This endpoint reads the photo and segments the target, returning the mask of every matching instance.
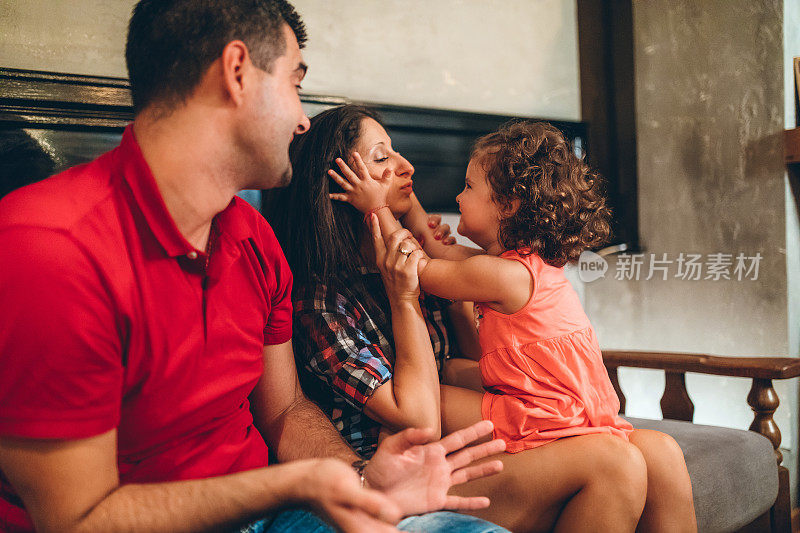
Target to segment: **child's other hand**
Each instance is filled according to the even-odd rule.
[[[380,179],[374,179],[370,174],[360,155],[355,151],[353,155],[355,171],[350,168],[340,157],[335,160],[344,177],[331,168],[328,173],[333,180],[343,189],[343,193],[332,193],[328,196],[333,200],[348,202],[361,212],[366,213],[387,205],[387,197],[390,185],[389,175],[391,170],[386,169]]]
[[[431,214],[428,218],[428,227],[432,230],[434,239],[440,241],[446,245],[452,245],[456,243],[456,238],[450,235],[451,229],[448,224],[442,224],[442,217],[438,214]],[[416,237],[420,244],[424,245],[424,237],[420,235]]]

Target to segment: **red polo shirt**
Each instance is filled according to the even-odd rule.
[[[0,435],[45,439],[80,439],[118,428],[118,464],[122,483],[154,482],[210,477],[267,465],[267,446],[252,424],[248,396],[263,372],[262,346],[291,340],[291,273],[271,228],[255,209],[237,197],[214,220],[210,255],[195,249],[182,237],[169,213],[129,125],[118,147],[95,160],[11,193],[0,204]],[[0,475],[0,530],[31,527],[20,502],[5,479]]]

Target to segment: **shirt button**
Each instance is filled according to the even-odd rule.
[[[187,256],[189,259],[193,260],[197,259],[198,255],[196,251],[192,251],[188,253]]]

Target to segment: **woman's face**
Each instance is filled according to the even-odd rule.
[[[387,201],[390,209],[397,218],[406,214],[411,208],[412,180],[414,169],[412,165],[397,152],[392,149],[391,140],[382,126],[376,121],[370,118],[363,118],[361,125],[361,134],[354,147],[365,163],[371,176],[375,179],[386,179],[391,180]]]

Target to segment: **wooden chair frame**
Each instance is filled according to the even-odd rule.
[[[749,430],[762,434],[772,442],[778,467],[779,489],[777,498],[770,510],[739,531],[770,531],[774,533],[789,533],[791,529],[791,511],[788,469],[782,465],[783,456],[779,448],[781,441],[781,432],[772,417],[780,402],[772,383],[773,380],[800,377],[800,359],[771,357],[728,357],[697,354],[604,350],[603,355],[611,380],[620,399],[620,412],[624,414],[626,401],[619,384],[617,368],[623,367],[657,369],[664,370],[666,379],[665,389],[660,402],[663,418],[693,422],[694,406],[687,391],[685,377],[687,372],[734,377],[752,378],[751,388],[746,400],[755,414]]]

